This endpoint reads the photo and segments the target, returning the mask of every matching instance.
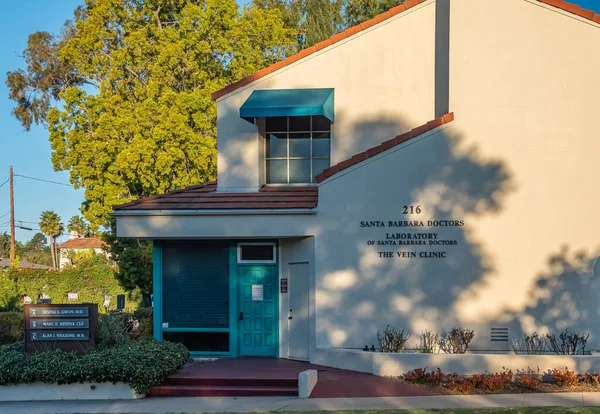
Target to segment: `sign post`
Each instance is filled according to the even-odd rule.
[[[98,315],[97,304],[46,304],[29,304],[24,306],[25,318],[25,343],[27,352],[32,353],[38,350],[46,350],[50,348],[58,348],[65,351],[74,351],[80,353],[84,353],[95,346],[98,321]]]

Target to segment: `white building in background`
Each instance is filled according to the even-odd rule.
[[[80,237],[72,231],[69,239],[63,243],[57,246],[59,253],[59,267],[63,268],[74,263],[71,261],[79,255],[90,253],[93,254],[101,254],[108,257],[108,253],[104,250],[107,246],[107,244],[99,238],[95,237]]]
[[[214,93],[218,112],[218,181],[115,207],[118,236],[154,240],[155,336],[184,343],[197,355],[235,356],[260,355],[318,361],[321,350],[377,345],[376,332],[388,324],[413,332],[413,346],[422,330],[441,332],[458,325],[475,329],[474,351],[508,350],[511,341],[533,331],[558,333],[566,328],[591,333],[588,348],[600,348],[600,271],[597,259],[600,252],[599,176],[600,16],[559,0],[412,0]]]

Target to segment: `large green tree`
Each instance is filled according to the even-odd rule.
[[[239,9],[235,0],[86,0],[84,5],[76,9],[72,21],[66,23],[62,31],[54,35],[43,32],[33,33],[24,52],[25,67],[8,73],[6,82],[11,97],[16,103],[14,114],[27,130],[34,122],[48,127],[54,169],[70,171],[70,180],[74,188],[85,188],[85,201],[80,210],[93,229],[110,226],[109,214],[114,205],[213,179],[216,173],[216,107],[210,96],[212,92],[285,57],[297,48],[297,30],[284,26],[282,10],[247,6]],[[151,280],[150,266],[138,267],[151,247],[147,242],[122,242],[115,256],[120,268],[120,277],[127,286],[134,279],[147,288],[147,283],[140,281],[139,271],[143,270],[146,279]]]
[[[211,92],[282,58],[295,48],[295,31],[284,27],[281,10],[250,7],[239,10],[235,0],[88,0],[74,13],[74,19],[57,35],[33,33],[24,52],[25,68],[9,73],[7,79],[10,96],[16,103],[14,113],[26,129],[33,123],[45,123],[49,130],[53,164],[56,170],[68,170],[74,187],[84,187],[86,200],[81,210],[92,226],[105,226],[112,207],[117,204],[215,178],[216,152],[216,111]]]
[[[42,233],[46,235],[50,242],[50,251],[51,249],[53,267],[58,268],[59,266],[59,260],[57,252],[56,243],[57,238],[64,233],[64,226],[59,215],[52,211],[45,211],[41,213],[39,225]]]

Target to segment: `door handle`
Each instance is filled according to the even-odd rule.
[[[239,316],[239,320],[241,321],[244,320],[244,316],[243,312],[240,312]]]

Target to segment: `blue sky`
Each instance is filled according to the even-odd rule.
[[[10,114],[14,104],[7,98],[8,92],[4,82],[6,72],[17,69],[23,65],[22,61],[18,56],[26,46],[27,38],[30,33],[41,30],[52,32],[58,31],[65,20],[72,17],[72,12],[81,0],[21,0],[3,8],[3,23],[0,27],[0,74],[2,78],[0,85],[0,185],[8,178],[9,165],[14,165],[15,173],[64,183],[68,183],[68,172],[54,172],[50,158],[50,150],[46,129],[34,126],[28,134]],[[36,228],[42,210],[52,210],[58,213],[66,224],[70,217],[79,213],[79,207],[84,198],[82,190],[76,191],[70,187],[51,184],[15,177],[15,215],[17,220],[23,221],[23,226]],[[7,223],[9,207],[8,184],[0,188],[0,232],[9,231]],[[600,14],[600,0],[575,0],[573,2],[585,8],[593,10]],[[17,229],[16,234],[18,241],[28,241],[35,232]]]

